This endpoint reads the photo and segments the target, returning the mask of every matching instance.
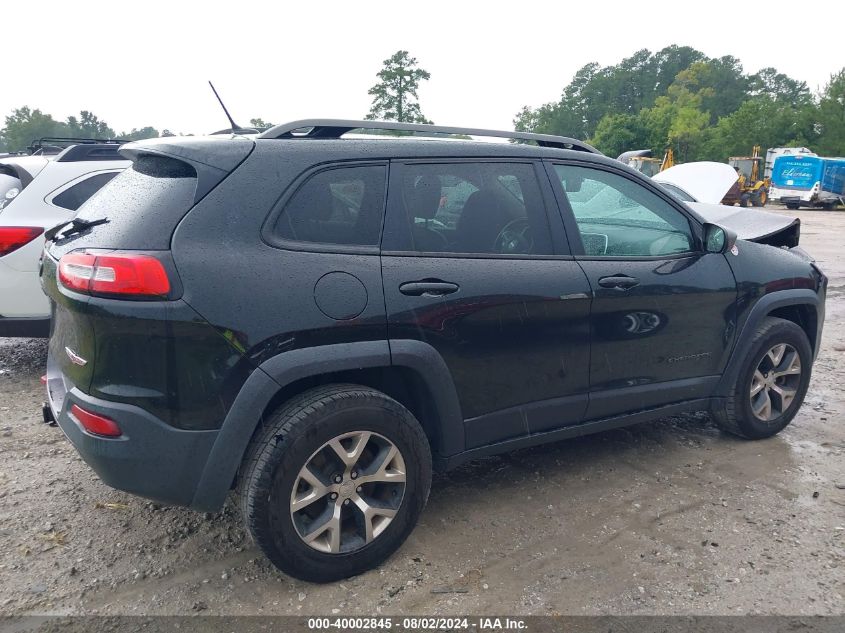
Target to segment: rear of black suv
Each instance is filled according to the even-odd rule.
[[[47,372],[48,404],[59,425],[92,468],[109,485],[161,501],[189,505],[222,420],[251,367],[235,339],[213,327],[183,300],[184,290],[170,249],[173,232],[186,213],[251,153],[254,142],[244,139],[190,141],[174,146],[167,143],[148,143],[126,151],[135,163],[85,206],[75,221],[60,228],[46,248],[42,263],[42,284],[52,303],[52,323]]]

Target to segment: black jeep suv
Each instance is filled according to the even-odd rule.
[[[750,439],[770,437],[788,425],[803,401],[821,334],[826,278],[797,245],[797,224],[788,236],[748,242],[705,218],[638,173],[575,140],[561,137],[389,123],[311,120],[277,126],[256,137],[164,138],[128,144],[120,151],[134,163],[87,203],[73,222],[50,232],[42,263],[42,283],[53,304],[45,415],[53,417],[89,465],[111,486],[161,501],[214,512],[236,487],[244,519],[257,544],[275,565],[291,575],[314,581],[336,580],[376,566],[398,548],[414,527],[428,497],[432,468],[448,469],[473,458],[694,410],[710,410],[721,428]],[[521,143],[493,143],[442,138],[451,134],[511,137]],[[362,128],[400,130],[400,136],[361,135]],[[430,141],[409,137],[432,131],[441,137]]]

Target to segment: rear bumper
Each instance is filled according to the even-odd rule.
[[[50,322],[50,318],[13,318],[0,316],[0,337],[10,337],[45,338],[49,336]]]
[[[69,384],[51,359],[48,357],[47,388],[48,403],[58,425],[83,459],[108,486],[168,504],[191,506],[199,482],[218,431],[193,431],[178,429],[167,425],[140,408],[90,397]],[[116,421],[124,434],[118,438],[105,438],[89,433],[70,412],[73,404]]]

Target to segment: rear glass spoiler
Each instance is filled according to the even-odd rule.
[[[133,161],[144,155],[163,156],[180,161],[189,165],[196,171],[197,179],[195,202],[201,199],[235,169],[251,153],[255,146],[255,141],[244,137],[227,138],[219,137],[212,138],[204,137],[163,137],[133,142],[122,146],[119,150],[120,155]]]

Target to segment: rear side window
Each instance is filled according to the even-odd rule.
[[[287,201],[273,226],[272,233],[274,237],[288,241],[334,245],[377,246],[379,242],[384,204],[386,169],[385,165],[359,165],[331,168],[317,173],[306,180]]]
[[[482,163],[455,163],[409,164],[396,166],[391,186],[391,200],[382,248],[387,251],[500,255],[548,255],[553,253],[552,240],[540,188],[533,164],[496,162]]]
[[[52,203],[57,206],[73,211],[75,211],[106,184],[118,174],[118,172],[107,172],[93,175],[75,184],[59,194],[52,199]]]
[[[183,216],[193,207],[197,181],[196,171],[188,163],[165,157],[148,155],[139,157],[132,166],[114,178],[80,207],[78,217],[85,220],[96,220],[107,218],[108,222],[96,228],[98,242],[112,248],[147,249],[168,249],[174,229]]]

